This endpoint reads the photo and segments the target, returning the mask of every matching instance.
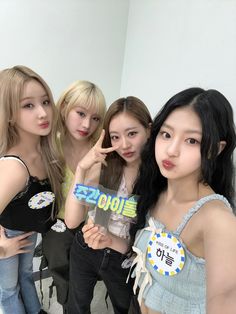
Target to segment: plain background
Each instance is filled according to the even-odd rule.
[[[166,101],[178,91],[193,86],[199,86],[206,89],[215,88],[222,92],[229,99],[235,111],[236,102],[236,0],[0,0],[0,70],[20,64],[30,67],[41,75],[51,87],[55,100],[69,84],[78,79],[89,80],[95,83],[103,90],[108,106],[116,99],[122,96],[134,95],[142,99],[146,104],[154,116]]]
[[[215,88],[222,92],[236,109],[236,95],[235,91],[236,77],[236,0],[51,0],[0,0],[0,69],[10,67],[19,64],[27,65],[36,71],[47,81],[53,92],[55,101],[69,84],[78,79],[85,79],[96,83],[104,92],[108,105],[120,96],[134,95],[142,99],[150,109],[151,113],[155,115],[162,105],[173,95],[181,90],[191,86],[199,86],[205,88]]]

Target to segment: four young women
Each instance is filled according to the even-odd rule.
[[[236,221],[233,214],[235,194],[233,156],[236,140],[232,109],[226,98],[216,90],[205,90],[198,88],[191,88],[178,93],[169,100],[156,117],[153,124],[148,109],[137,97],[118,98],[109,108],[105,116],[104,125],[105,103],[104,97],[98,86],[86,81],[76,81],[64,92],[57,104],[59,113],[57,120],[50,90],[41,77],[26,67],[18,66],[0,72],[0,173],[0,222],[1,226],[0,249],[0,306],[4,313],[38,313],[42,311],[33,282],[32,273],[33,248],[36,241],[36,234],[31,231],[44,233],[43,242],[43,251],[57,287],[58,300],[70,314],[89,313],[95,284],[100,278],[104,281],[116,314],[127,313],[132,296],[133,280],[126,281],[130,268],[131,245],[136,255],[134,262],[135,289],[139,286],[138,298],[142,313],[154,314],[205,313],[236,313],[236,274],[234,263],[236,256],[234,245],[236,238]],[[76,198],[75,191],[78,184],[115,191],[118,197],[127,199],[132,194],[138,195],[137,217],[127,217],[109,209],[105,212],[97,207],[90,207]],[[96,223],[99,217],[106,221],[106,230]],[[68,280],[69,282],[69,303],[67,309]],[[55,225],[55,215],[58,220]]]

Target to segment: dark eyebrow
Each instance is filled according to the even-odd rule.
[[[137,129],[139,127],[130,127],[128,128],[127,128],[123,131],[127,132],[128,131]],[[109,133],[119,133],[116,131],[111,131],[113,130],[109,131]]]
[[[195,133],[201,135],[202,135],[202,132],[198,130],[194,129],[187,129],[183,131],[186,133],[192,134]],[[170,129],[172,131],[174,131],[174,128],[171,126],[165,123],[163,123],[162,127],[164,127]]]

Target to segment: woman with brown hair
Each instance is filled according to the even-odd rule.
[[[132,194],[133,186],[139,168],[141,151],[148,138],[152,120],[148,109],[140,99],[130,96],[130,97],[117,99],[109,108],[105,116],[104,129],[98,141],[83,159],[78,163],[74,180],[66,202],[65,220],[69,228],[74,228],[81,225],[74,239],[71,250],[70,269],[69,304],[69,313],[84,314],[90,313],[90,305],[93,295],[94,287],[98,279],[102,279],[105,284],[115,312],[117,314],[127,313],[132,295],[132,283],[125,284],[129,269],[129,262],[126,253],[128,249],[130,224],[134,222],[134,218],[112,212],[108,210],[105,215],[108,221],[107,231],[101,233],[100,227],[93,224],[94,215],[93,210],[88,213],[90,217],[86,225],[82,228],[88,209],[85,205],[76,199],[74,193],[77,184],[88,184],[88,175],[85,182],[85,176],[88,170],[92,172],[94,177],[96,173],[100,172],[100,180],[95,181],[91,178],[89,182],[90,187],[99,183],[107,189],[118,191],[117,196],[125,198]]]

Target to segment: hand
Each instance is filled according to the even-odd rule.
[[[30,242],[27,238],[35,232],[30,232],[11,238],[7,238],[5,234],[4,228],[0,225],[0,258],[6,258],[19,254],[30,252],[31,251],[25,248],[33,244]]]
[[[103,249],[107,247],[111,247],[112,243],[112,237],[110,233],[109,232],[103,233],[101,233],[101,226],[97,225],[94,224],[91,219],[88,219],[88,223],[83,226],[82,231],[84,236],[84,240],[85,242],[90,248],[95,249]]]
[[[105,130],[102,130],[101,134],[97,142],[96,143],[84,157],[79,163],[77,167],[80,169],[86,170],[90,169],[93,165],[97,163],[101,163],[105,165],[106,166],[107,165],[105,159],[108,153],[109,153],[116,150],[119,147],[113,146],[115,147],[103,148],[102,149],[102,145],[104,138],[105,134]]]

